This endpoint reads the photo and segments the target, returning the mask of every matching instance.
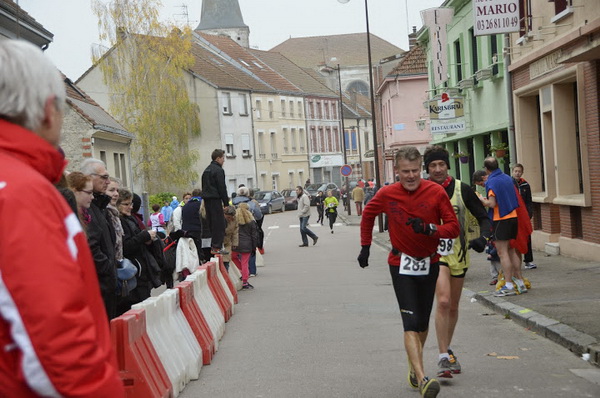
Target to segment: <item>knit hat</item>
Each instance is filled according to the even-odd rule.
[[[428,167],[431,162],[433,161],[440,160],[444,161],[447,165],[448,169],[450,169],[449,157],[449,153],[445,149],[443,150],[433,150],[425,151],[424,158],[425,167],[425,171],[428,171]]]

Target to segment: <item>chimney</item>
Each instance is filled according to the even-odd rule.
[[[413,30],[408,36],[409,40],[409,51],[413,49],[417,44],[417,33],[416,26],[412,26]]]

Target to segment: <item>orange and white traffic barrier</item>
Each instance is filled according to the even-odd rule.
[[[202,349],[203,364],[206,365],[210,364],[215,351],[215,345],[213,336],[208,323],[198,305],[195,299],[193,283],[190,281],[184,281],[179,283],[176,287],[179,291],[179,293],[181,308],[192,330]]]
[[[232,314],[232,308],[233,304],[229,301],[223,288],[217,277],[216,264],[213,262],[207,262],[200,266],[199,269],[205,269],[207,272],[207,280],[209,288],[216,300],[224,316],[226,322],[229,320]]]
[[[192,274],[187,276],[186,281],[189,281],[193,283],[194,291],[194,297],[202,313],[209,324],[213,337],[215,348],[216,351],[218,348],[219,342],[225,331],[225,317],[219,306],[208,285],[208,275],[206,269],[199,269]]]
[[[146,314],[144,310],[134,309],[112,320],[110,324],[112,345],[116,352],[119,374],[123,382],[127,398],[169,398],[174,396],[172,385],[167,373],[147,333]]]
[[[202,364],[202,354],[201,349],[188,324],[177,319],[178,303],[177,298],[173,296],[178,294],[178,290],[167,290],[157,297],[151,297],[138,304],[133,305],[131,309],[142,309],[146,311],[147,317],[147,333],[164,366],[173,388],[175,398],[190,380],[198,378]]]
[[[223,272],[225,272],[224,264],[221,255],[216,256],[210,260],[215,263],[215,269],[218,281],[221,283],[222,288],[231,304],[231,314],[233,315],[235,312],[235,305],[237,302],[237,291],[234,289],[228,276],[225,279]]]
[[[237,291],[241,290],[243,285],[243,283],[241,279],[241,271],[232,263],[234,262],[230,262],[230,265],[228,271],[229,278]]]

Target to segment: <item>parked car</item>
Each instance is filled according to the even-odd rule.
[[[327,191],[332,190],[334,196],[339,200],[341,196],[339,187],[334,183],[315,183],[317,184],[312,184],[304,189],[309,193],[310,197],[310,202],[311,206],[315,205],[316,196],[317,192],[322,191],[324,196],[327,196]]]
[[[260,205],[261,212],[264,214],[270,214],[274,211],[278,211],[285,212],[285,202],[283,197],[280,192],[274,190],[272,191],[261,191],[255,192],[254,197]]]
[[[295,189],[285,189],[281,191],[281,193],[284,198],[285,206],[286,210],[290,209],[291,210],[297,210],[298,208],[298,200],[297,193]]]

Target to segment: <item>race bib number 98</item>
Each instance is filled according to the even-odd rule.
[[[417,259],[406,254],[402,253],[401,257],[400,268],[399,272],[401,275],[416,276],[422,276],[429,275],[430,267],[430,256],[422,259]]]
[[[454,239],[440,239],[437,252],[439,254],[442,256],[446,256],[454,253],[453,248]]]

